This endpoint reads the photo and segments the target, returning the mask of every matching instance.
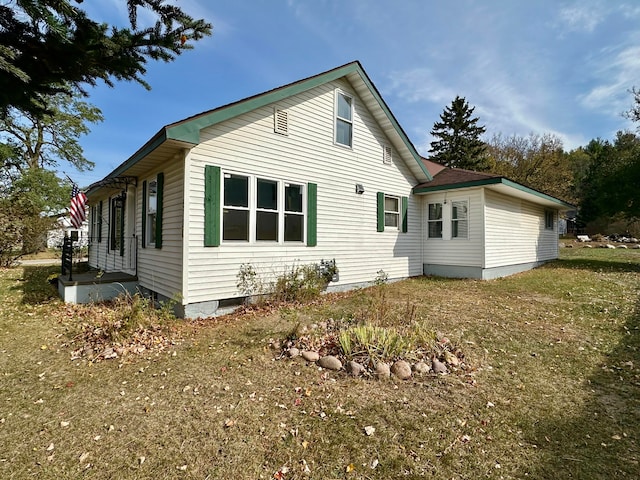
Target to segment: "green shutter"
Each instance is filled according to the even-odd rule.
[[[383,232],[385,224],[384,205],[384,192],[377,192],[377,232]]]
[[[402,199],[402,208],[401,212],[402,232],[407,234],[408,230],[408,197],[403,196]]]
[[[147,208],[147,181],[145,180],[142,185],[142,205],[141,226],[142,230],[141,234],[142,244],[142,248],[146,248],[146,240]]]
[[[313,183],[308,183],[307,188],[307,246],[312,247],[317,246],[317,184]]]
[[[156,223],[155,227],[156,231],[156,237],[155,248],[162,249],[162,236],[163,214],[163,193],[164,179],[164,175],[162,172],[157,174],[157,204]]]
[[[221,171],[219,166],[205,165],[205,172],[204,199],[205,221],[204,244],[206,246],[216,247],[220,245],[220,217],[221,213],[220,209],[221,195]]]
[[[99,202],[98,223],[98,238],[97,240],[99,243],[102,242],[102,232],[103,212],[103,201]]]

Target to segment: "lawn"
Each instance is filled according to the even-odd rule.
[[[168,320],[159,347],[96,362],[77,355],[79,325],[109,313],[105,307],[93,311],[61,304],[46,278],[56,270],[49,267],[25,267],[0,271],[0,478],[123,478],[372,479],[377,478],[500,479],[607,479],[640,477],[640,250],[576,249],[563,249],[561,260],[535,270],[495,281],[418,278],[346,294],[329,295],[311,305],[251,312],[242,315],[194,322]],[[379,297],[384,288],[384,306],[402,323],[402,312],[448,338],[463,351],[470,370],[446,375],[425,375],[405,381],[353,378],[278,356],[271,345],[300,327],[371,311],[372,299]]]

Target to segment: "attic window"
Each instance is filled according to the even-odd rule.
[[[279,134],[288,135],[288,112],[284,110],[276,109],[274,111],[274,132]]]
[[[391,164],[392,162],[392,148],[388,145],[383,145],[383,163],[386,164]]]

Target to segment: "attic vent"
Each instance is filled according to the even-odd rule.
[[[288,135],[288,112],[283,110],[275,109],[274,112],[274,132],[279,134]]]
[[[383,148],[383,163],[386,164],[391,164],[392,162],[392,149],[389,145],[384,145]]]

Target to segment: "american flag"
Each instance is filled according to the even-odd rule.
[[[86,217],[85,206],[86,208],[87,198],[84,192],[80,191],[77,185],[74,183],[72,187],[70,207],[70,212],[71,222],[74,228],[79,229]]]

